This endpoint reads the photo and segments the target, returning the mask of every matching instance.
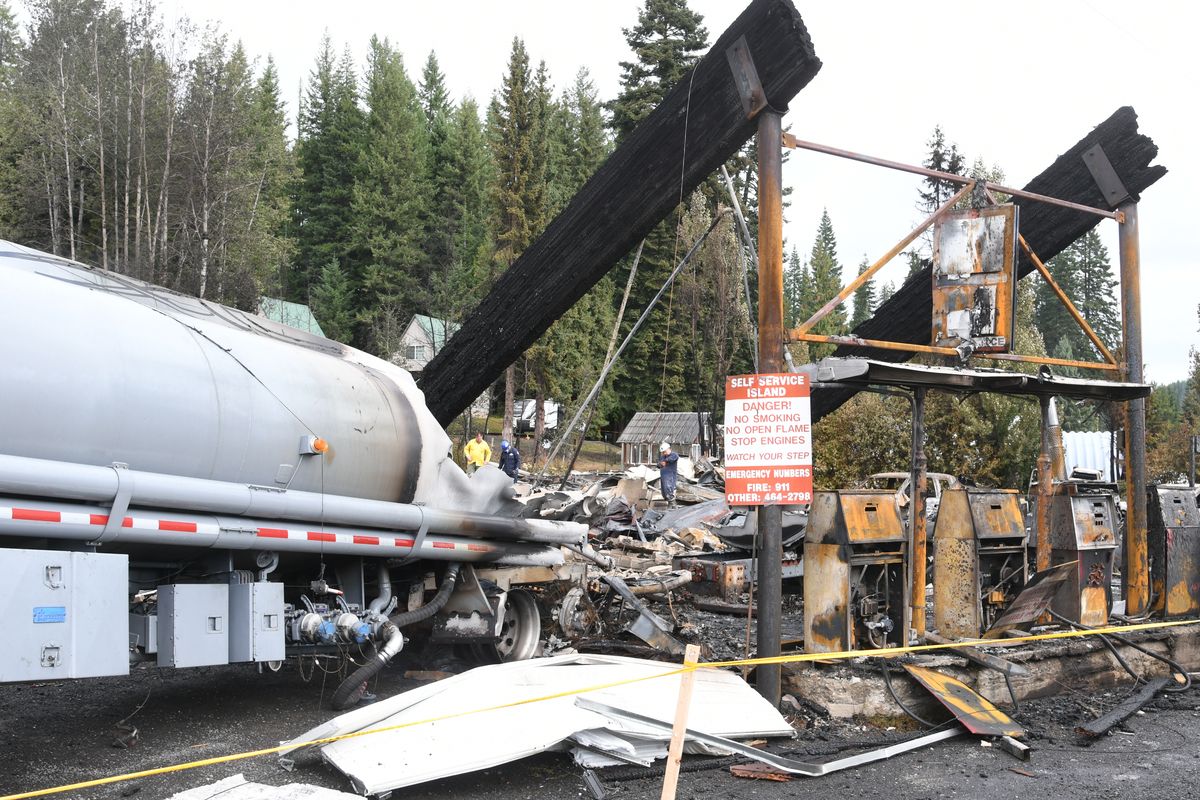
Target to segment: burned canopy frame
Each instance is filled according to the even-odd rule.
[[[1152,388],[1149,384],[1092,380],[1054,376],[1046,368],[1034,375],[1004,371],[901,364],[864,358],[829,357],[817,363],[799,367],[798,371],[808,374],[814,390],[814,401],[826,392],[878,391],[887,394],[905,394],[912,402],[912,455],[911,476],[912,494],[908,575],[910,590],[909,629],[917,638],[925,636],[926,531],[925,506],[926,461],[924,451],[924,404],[926,393],[931,390],[963,394],[990,393],[1037,398],[1043,409],[1043,428],[1047,419],[1045,412],[1052,397],[1117,401],[1133,401],[1148,396]],[[1047,436],[1043,433],[1043,448],[1047,448]]]
[[[1132,107],[1119,108],[1024,186],[1021,191],[1048,196],[1096,208],[1116,209],[1121,205],[1128,221],[1128,205],[1166,173],[1166,167],[1151,164],[1159,152],[1152,139],[1138,131],[1137,115]],[[866,341],[879,340],[919,344],[928,339],[932,319],[931,272],[929,266],[909,279],[866,320],[853,329],[852,335]],[[1101,217],[1076,209],[1026,200],[1018,196],[1012,201],[1020,207],[1022,233],[1028,244],[1043,259],[1048,261],[1097,224]],[[1122,184],[1121,196],[1100,188],[1092,173],[1092,163],[1084,157],[1099,144],[1111,168]],[[851,387],[818,393],[813,399],[812,411],[814,422],[840,407],[859,390]],[[863,356],[883,361],[902,362],[911,359],[915,353],[891,349],[840,346],[834,356]],[[1027,254],[1018,261],[1018,277],[1022,277],[1037,268]],[[1141,371],[1123,376],[1135,380],[1141,379]]]
[[[1021,189],[1015,189],[992,182],[902,163],[801,140],[784,133],[783,146],[812,151],[960,185],[959,189],[927,218],[800,325],[787,334],[791,341],[830,343],[851,347],[951,356],[956,356],[965,361],[973,355],[988,359],[1014,361],[1117,372],[1121,368],[1109,350],[1058,284],[1023,235],[1017,234],[1020,249],[1046,281],[1059,301],[1104,359],[1102,363],[1001,352],[976,353],[973,348],[926,345],[913,342],[867,339],[856,336],[813,334],[813,327],[832,312],[930,227],[945,220],[958,205],[968,199],[981,198],[977,204],[997,206],[996,192],[1022,200],[1043,203],[1060,208],[1124,222],[1124,212],[1106,210]],[[1108,163],[1100,146],[1096,145],[1084,156],[1091,155]]]

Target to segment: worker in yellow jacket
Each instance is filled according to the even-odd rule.
[[[475,438],[467,443],[464,449],[464,454],[467,461],[468,472],[472,474],[479,468],[490,462],[491,452],[490,447],[484,439],[482,433],[477,433]]]

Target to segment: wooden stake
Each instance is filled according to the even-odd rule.
[[[689,708],[694,686],[695,674],[694,669],[682,674],[676,711],[669,748],[663,787],[660,800],[675,800]],[[688,644],[684,656],[684,665],[695,667],[700,655],[699,645]]]

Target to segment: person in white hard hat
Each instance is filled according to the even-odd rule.
[[[679,456],[672,451],[669,443],[665,441],[660,444],[660,455],[658,461],[658,467],[660,471],[660,489],[669,506],[674,506],[678,473],[677,463]]]

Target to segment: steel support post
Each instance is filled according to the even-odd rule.
[[[1053,493],[1052,444],[1051,397],[1040,397],[1041,447],[1037,461],[1037,470],[1038,482],[1036,520],[1036,571],[1042,572],[1051,566],[1050,546],[1050,499]]]
[[[912,408],[911,477],[909,570],[911,574],[910,619],[908,635],[902,640],[906,643],[915,638],[919,640],[924,638],[926,631],[926,603],[925,599],[927,536],[926,505],[927,460],[924,447],[925,441],[925,412],[926,388],[920,387],[914,389]]]
[[[1145,471],[1146,441],[1145,400],[1137,399],[1126,403],[1125,445],[1126,463],[1126,489],[1125,562],[1122,576],[1127,615],[1143,615],[1149,607],[1146,476]],[[1122,218],[1119,223],[1119,252],[1123,335],[1125,368],[1124,381],[1140,383],[1144,381],[1140,289],[1140,256],[1137,203],[1128,201],[1119,208]]]
[[[782,127],[780,114],[768,108],[758,114],[757,123],[759,228],[758,265],[759,306],[758,311],[758,369],[765,374],[784,371],[783,266],[782,218]],[[761,506],[758,513],[757,589],[758,593],[757,657],[779,656],[781,643],[782,581],[782,507],[778,505]],[[777,664],[764,664],[756,669],[756,687],[760,694],[775,706],[780,705],[781,669]]]

